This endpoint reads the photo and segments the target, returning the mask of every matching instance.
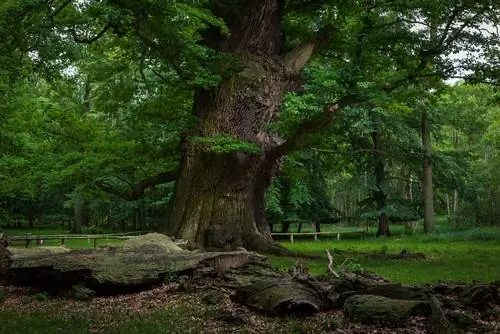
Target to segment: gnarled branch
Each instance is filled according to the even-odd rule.
[[[330,123],[337,112],[347,106],[358,104],[362,102],[357,95],[347,95],[333,104],[324,106],[322,114],[312,119],[302,122],[291,137],[282,144],[271,149],[266,154],[271,158],[277,158],[286,154],[298,148],[302,145],[303,141],[307,135],[315,130],[321,129]]]
[[[104,191],[112,194],[128,201],[134,201],[140,199],[144,195],[144,191],[148,188],[161,184],[172,182],[178,178],[179,174],[178,169],[173,171],[165,172],[157,174],[148,178],[142,180],[134,185],[130,185],[131,191],[122,191],[117,189],[105,182],[101,181],[96,181],[95,183],[98,187]]]

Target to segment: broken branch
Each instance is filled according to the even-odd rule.
[[[325,250],[329,261],[328,267],[328,271],[334,275],[335,277],[340,278],[340,276],[333,268],[333,261],[334,263],[333,257],[329,251],[330,250]]]
[[[301,146],[306,136],[313,131],[323,128],[331,122],[335,114],[343,108],[347,106],[361,103],[361,100],[355,95],[349,95],[340,99],[334,104],[323,106],[323,113],[317,117],[310,120],[306,120],[300,124],[293,135],[281,145],[275,147],[268,152],[269,156],[273,158],[280,157]]]

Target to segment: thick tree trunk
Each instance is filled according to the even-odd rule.
[[[424,154],[423,159],[423,190],[424,212],[424,232],[429,233],[433,232],[435,228],[434,215],[433,185],[432,178],[432,148],[428,115],[427,111],[423,110],[421,117],[421,122],[422,142]]]
[[[235,6],[231,15],[221,12],[231,28],[232,33],[229,39],[212,30],[206,35],[205,43],[216,50],[230,52],[245,68],[215,88],[207,90],[198,90],[195,95],[193,112],[200,120],[199,127],[190,135],[205,138],[201,141],[187,135],[183,143],[183,155],[180,175],[177,181],[166,230],[178,238],[192,241],[202,249],[233,249],[240,247],[259,250],[272,244],[269,227],[265,219],[264,202],[265,192],[276,170],[278,155],[269,153],[281,140],[266,130],[266,125],[273,121],[281,107],[288,75],[285,58],[281,56],[283,38],[281,29],[282,11],[282,0],[262,0]],[[261,150],[260,154],[237,150],[216,152],[209,141],[222,135],[253,144]]]
[[[186,154],[183,170],[180,178],[177,182],[173,207],[170,214],[169,229],[177,238],[193,241],[201,248],[233,249],[239,247],[247,247],[252,246],[255,239],[262,238],[271,241],[269,229],[262,212],[262,206],[263,194],[255,194],[258,190],[262,192],[266,189],[255,189],[257,178],[267,177],[257,172],[261,158],[251,156],[241,153],[214,153],[199,147],[198,143],[187,143],[188,148],[191,152]]]

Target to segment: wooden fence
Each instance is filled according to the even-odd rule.
[[[114,239],[115,240],[124,240],[134,236],[140,235],[144,232],[129,232],[127,233],[108,234],[86,235],[71,234],[53,235],[34,235],[30,234],[9,236],[7,238],[9,242],[18,241],[24,241],[25,247],[28,248],[33,241],[41,245],[47,240],[61,240],[61,245],[65,245],[67,240],[88,240],[89,242],[93,241],[93,246],[96,247],[97,245],[97,240],[103,239],[104,240]]]
[[[331,232],[333,231],[327,232],[303,232],[305,233],[300,232],[296,232],[278,233],[280,232],[275,233],[271,233],[271,236],[289,236],[290,240],[290,242],[294,243],[294,237],[297,236],[313,236],[315,241],[319,240],[318,239],[318,236],[332,236],[336,237],[337,240],[340,240],[343,234],[355,235],[359,235],[359,237],[363,240],[366,234],[366,231],[361,231],[357,230],[359,231],[353,231]]]
[[[98,240],[107,240],[111,239],[118,240],[125,240],[131,237],[139,235],[146,232],[127,232],[129,233],[108,234],[86,235],[71,234],[55,235],[33,235],[29,234],[23,235],[7,236],[9,242],[22,241],[27,249],[34,240],[38,244],[42,244],[47,240],[61,240],[61,245],[65,245],[67,240],[87,240],[92,243],[95,248]],[[358,230],[356,231],[348,231],[336,232],[332,231],[328,232],[303,232],[271,233],[271,236],[288,236],[292,244],[295,240],[295,237],[308,236],[313,236],[314,240],[317,241],[319,236],[333,236],[338,240],[340,240],[344,234],[357,235],[363,240],[367,232]]]

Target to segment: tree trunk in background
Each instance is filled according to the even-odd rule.
[[[208,139],[223,135],[254,144],[261,150],[262,154],[246,152],[241,150],[214,152],[206,141],[197,141],[187,136],[183,139],[183,152],[180,175],[177,180],[166,230],[178,238],[193,241],[200,249],[232,249],[243,247],[254,250],[268,250],[273,247],[269,227],[266,221],[264,201],[265,192],[275,174],[279,156],[274,154],[281,140],[267,130],[267,125],[275,120],[282,105],[286,85],[292,74],[297,75],[299,70],[288,67],[289,59],[282,56],[283,38],[281,24],[284,1],[276,0],[259,0],[250,2],[242,2],[220,8],[214,5],[213,13],[222,17],[231,28],[231,37],[222,36],[219,31],[209,30],[203,42],[213,49],[230,53],[244,65],[243,70],[222,82],[219,86],[206,90],[200,89],[195,93],[193,113],[199,118],[199,127],[189,135]]]
[[[455,188],[453,192],[453,211],[453,215],[456,215],[458,211],[458,206],[459,194],[457,189]]]
[[[433,187],[432,174],[432,148],[428,112],[424,110],[421,115],[421,128],[423,151],[423,187],[424,221],[424,233],[430,233],[435,230],[434,213]]]
[[[139,230],[142,230],[147,229],[146,226],[146,214],[145,207],[144,198],[142,197],[139,202],[138,214],[139,222]]]
[[[137,208],[133,208],[131,211],[130,215],[131,224],[133,231],[136,231],[137,229],[137,222],[138,210]]]
[[[389,222],[389,218],[384,210],[387,205],[387,195],[384,188],[385,188],[386,176],[384,162],[385,164],[383,153],[382,137],[380,129],[380,122],[379,117],[375,114],[374,119],[375,129],[372,133],[373,147],[373,157],[374,171],[376,183],[376,187],[373,193],[373,196],[376,203],[376,207],[379,212],[378,229],[376,236],[390,236]]]
[[[74,221],[71,228],[71,232],[74,233],[81,233],[81,228],[84,222],[85,217],[84,208],[85,204],[84,195],[79,190],[75,190],[74,199],[73,198],[74,204]]]
[[[27,205],[27,214],[28,226],[30,229],[34,227],[34,225],[36,214],[35,203],[29,201]]]

